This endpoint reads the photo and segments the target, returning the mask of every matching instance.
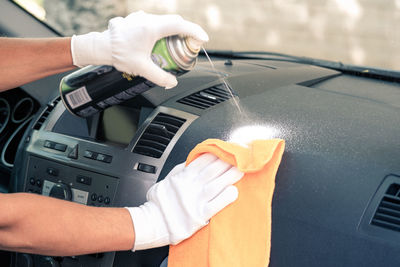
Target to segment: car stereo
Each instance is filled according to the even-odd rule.
[[[72,167],[35,156],[30,156],[28,166],[27,176],[25,180],[25,192],[29,192],[71,201],[86,205],[95,206],[112,206],[119,180],[117,178],[77,168]]]

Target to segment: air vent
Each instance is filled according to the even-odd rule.
[[[42,114],[33,127],[34,130],[40,130],[41,127],[48,117],[59,101],[61,100],[60,97],[57,97],[53,102],[49,103],[45,109]]]
[[[372,219],[371,224],[396,231],[400,232],[400,184],[396,184],[392,183],[389,187],[382,199]]]
[[[173,137],[186,120],[181,118],[162,113],[159,113],[152,121],[148,126],[134,148],[133,152],[155,158],[160,158]]]
[[[224,84],[219,84],[221,85],[214,86],[200,91],[190,95],[178,100],[177,102],[194,107],[201,109],[206,109],[215,105],[223,102],[233,97],[232,96]]]

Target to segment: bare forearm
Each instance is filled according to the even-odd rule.
[[[70,48],[70,38],[40,38],[36,39],[4,38],[0,38],[0,91],[4,91],[47,76],[69,70],[74,68]]]
[[[131,218],[128,211],[123,208],[102,208],[90,207],[66,201],[30,194],[19,193],[15,194],[0,194],[0,249],[47,255],[58,256],[76,255],[107,251],[128,250],[132,248],[134,243],[134,231]]]

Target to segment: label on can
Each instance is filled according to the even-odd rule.
[[[151,57],[153,62],[160,67],[167,71],[177,71],[180,69],[171,56],[168,50],[167,45],[167,40],[168,39],[164,38],[157,41],[152,51],[152,53]]]
[[[74,109],[87,103],[91,101],[92,101],[92,99],[89,95],[87,91],[85,86],[83,86],[65,95],[66,98],[72,109]]]

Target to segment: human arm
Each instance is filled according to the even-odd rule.
[[[232,185],[240,180],[243,174],[234,167],[220,160],[215,155],[205,154],[195,160],[187,166],[183,163],[178,165],[169,173],[165,179],[151,187],[147,194],[147,201],[139,207],[121,208],[108,208],[92,207],[57,199],[25,193],[7,194],[0,194],[0,249],[56,256],[78,255],[97,252],[134,249],[139,250],[179,243],[207,224],[208,220],[218,212],[237,198],[238,194],[236,187]]]
[[[135,240],[132,222],[128,211],[123,208],[110,208],[92,207],[53,198],[27,193],[17,193],[13,194],[0,194],[0,249],[53,256],[68,256],[108,251],[127,250],[132,248]]]
[[[70,70],[77,66],[81,67],[89,65],[111,65],[120,71],[133,75],[139,75],[162,87],[170,88],[176,86],[177,82],[175,76],[163,70],[151,61],[151,52],[156,42],[163,37],[179,34],[193,37],[200,44],[208,41],[208,35],[200,26],[188,21],[177,15],[153,15],[140,11],[131,14],[124,18],[118,17],[110,20],[108,30],[101,32],[93,32],[81,35],[75,35],[71,38],[20,39],[16,38],[0,38],[0,91],[7,90],[50,75]]]
[[[66,37],[64,38],[8,38],[2,37],[0,40],[0,92],[9,89],[37,80],[44,77],[76,68],[72,63],[71,48],[70,49],[71,38]]]

